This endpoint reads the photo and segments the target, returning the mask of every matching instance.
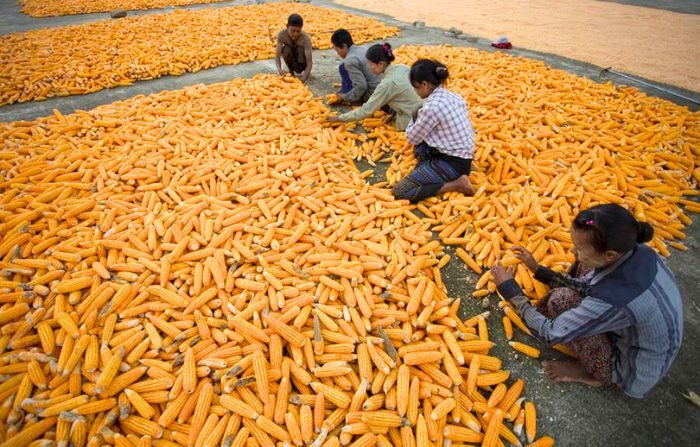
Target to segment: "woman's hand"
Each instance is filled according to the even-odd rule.
[[[496,262],[492,267],[490,271],[496,285],[498,286],[503,283],[509,280],[514,278],[511,268],[505,269],[500,262]]]
[[[527,268],[533,272],[535,272],[539,266],[539,265],[529,250],[521,246],[514,246],[510,248],[514,253],[515,257],[521,260],[525,264]]]
[[[333,123],[337,122],[341,122],[341,120],[336,116],[328,116],[327,118],[326,116],[326,121],[329,122]]]

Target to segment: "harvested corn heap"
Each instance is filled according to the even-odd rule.
[[[414,446],[472,443],[494,446],[503,440],[515,444],[524,422],[530,441],[536,436],[534,405],[522,406],[523,380],[506,385],[509,374],[489,352],[488,328],[482,315],[463,322],[457,316],[459,301],[448,299],[439,272],[440,245],[422,222],[386,190],[366,184],[347,154],[359,136],[321,125],[328,112],[297,79],[266,76],[142,97],[64,116],[58,114],[32,122],[0,123],[0,165],[5,181],[0,183],[1,273],[0,402],[0,447],[21,447],[36,439],[56,440],[59,446],[73,445],[241,447],[252,437],[262,447],[291,443],[295,445]]]
[[[126,18],[118,21],[107,21],[18,33],[0,36],[0,105],[44,99],[51,97],[91,93],[102,89],[130,84],[137,80],[157,78],[166,75],[179,75],[229,64],[235,64],[274,57],[277,33],[283,29],[290,13],[300,13],[306,21],[304,29],[310,35],[315,48],[331,48],[330,36],[335,29],[343,27],[352,30],[354,41],[361,43],[395,35],[399,30],[370,18],[352,15],[338,10],[303,4],[279,3],[267,4],[196,10],[179,10],[169,13]]]
[[[546,66],[541,62],[465,48],[407,46],[396,50],[397,62],[409,64],[420,58],[431,58],[446,63],[450,72],[449,89],[462,95],[469,104],[471,118],[476,130],[475,156],[471,180],[478,190],[473,198],[454,193],[424,201],[418,207],[445,244],[457,246],[457,255],[477,274],[505,255],[505,266],[519,263],[507,250],[513,243],[528,247],[540,264],[562,271],[573,259],[569,229],[578,211],[599,203],[619,203],[629,208],[637,218],[654,226],[656,236],[650,245],[664,256],[669,256],[668,245],[683,251],[684,227],[692,222],[684,211],[700,213],[700,204],[683,197],[698,195],[700,140],[700,114],[629,88],[616,88],[610,84],[601,84]],[[391,185],[413,170],[415,160],[404,133],[396,131],[377,117],[363,122],[371,138],[351,153],[355,156],[378,160],[394,152],[386,175]],[[531,297],[543,297],[546,287],[534,280],[523,264],[517,264],[516,279]],[[496,290],[488,270],[477,282],[474,296],[481,297]]]
[[[163,8],[169,6],[183,6],[197,4],[221,2],[225,0],[19,0],[23,6],[21,12],[36,17],[43,17],[103,12],[107,12],[117,10],[140,10],[158,8]]]

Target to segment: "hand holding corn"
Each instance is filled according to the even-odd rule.
[[[512,268],[505,268],[500,262],[496,262],[492,267],[490,271],[494,282],[497,286],[509,280],[514,278]]]
[[[521,260],[530,271],[535,272],[539,266],[539,265],[530,251],[523,247],[518,245],[511,246],[511,251],[514,253],[515,257]]]

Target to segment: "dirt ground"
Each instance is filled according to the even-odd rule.
[[[456,27],[468,34],[493,40],[505,34],[516,47],[551,53],[640,76],[700,93],[700,15],[679,13],[666,10],[618,3],[587,0],[525,0],[434,0],[430,1],[404,0],[335,0],[339,4],[386,14],[407,22],[422,20],[428,25],[445,28]],[[658,3],[658,8],[677,7],[673,1],[648,1],[643,4]],[[686,5],[685,10],[698,11]]]

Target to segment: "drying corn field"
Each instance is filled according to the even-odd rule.
[[[636,217],[653,225],[656,236],[650,245],[664,256],[670,256],[669,247],[686,251],[684,227],[692,223],[688,213],[700,213],[700,203],[691,199],[698,194],[697,184],[700,179],[700,114],[629,88],[617,88],[611,84],[601,84],[546,66],[541,62],[473,49],[439,46],[407,46],[396,51],[398,60],[409,65],[419,58],[433,58],[446,64],[451,72],[448,88],[462,95],[468,102],[477,137],[472,182],[478,190],[473,198],[454,193],[424,201],[418,207],[444,244],[455,246],[457,255],[475,272],[482,275],[476,283],[475,297],[483,297],[496,291],[488,267],[501,258],[505,266],[515,266],[517,280],[532,298],[541,298],[547,290],[507,249],[514,244],[527,247],[541,264],[562,271],[574,260],[569,228],[578,211],[599,203],[619,203],[631,209]],[[370,139],[353,149],[353,157],[373,161],[390,160],[387,179],[392,185],[409,173],[415,164],[411,147],[402,132],[397,132],[380,118],[371,118],[363,121]]]
[[[667,258],[686,291],[697,287],[697,229],[699,166],[700,114],[630,88],[596,83],[533,60],[435,43],[457,43],[439,30],[415,27],[315,0],[315,5],[282,3],[163,12],[104,22],[70,15],[40,21],[55,27],[0,35],[0,107],[0,163],[0,447],[358,447],[519,446],[680,445],[697,437],[696,411],[681,396],[693,389],[699,339],[694,310],[688,305],[683,349],[674,369],[649,399],[634,402],[612,389],[592,390],[544,378],[538,361],[562,357],[535,340],[512,306],[497,298],[489,269],[497,259],[510,266],[533,303],[548,292],[508,250],[516,244],[530,248],[539,262],[562,272],[574,261],[568,227],[579,210],[598,203],[620,203],[654,226],[656,237],[649,245]],[[413,205],[394,199],[390,188],[416,165],[410,144],[378,114],[357,124],[326,123],[334,112],[338,58],[314,50],[313,78],[306,83],[270,74],[275,38],[291,13],[301,13],[315,48],[330,49],[330,34],[340,26],[350,30],[356,44],[390,38],[399,62],[410,65],[418,58],[438,59],[450,67],[449,88],[467,99],[477,139],[471,180],[478,191],[473,198],[452,193]],[[22,0],[14,9],[37,17],[215,2],[204,0]],[[568,70],[591,76],[591,71],[562,64]],[[565,345],[552,348],[575,357]],[[691,422],[674,431],[678,419]]]
[[[162,8],[170,6],[182,6],[206,3],[214,3],[223,1],[225,0],[94,0],[90,1],[86,0],[19,0],[22,5],[22,12],[33,17],[44,17],[101,12],[107,12],[117,10],[142,10],[156,8]]]
[[[21,447],[37,439],[53,439],[60,445],[173,446],[229,446],[286,444],[323,446],[428,445],[479,443],[483,445],[518,444],[518,432],[533,441],[538,437],[534,405],[523,402],[524,382],[510,377],[498,358],[488,355],[492,345],[484,315],[462,321],[456,313],[460,302],[447,297],[440,273],[442,248],[431,239],[430,227],[387,190],[367,184],[348,156],[359,135],[321,125],[328,111],[297,79],[260,75],[254,79],[190,88],[117,103],[85,112],[0,125],[3,181],[0,185],[2,212],[0,322],[3,326],[0,401],[2,447]]]
[[[307,23],[304,30],[310,35],[315,48],[331,48],[330,37],[335,28],[344,27],[351,29],[356,42],[361,43],[396,35],[398,29],[370,18],[349,14],[338,10],[303,4],[287,3],[271,3],[267,4],[196,10],[179,10],[168,13],[125,18],[115,21],[105,21],[10,34],[0,37],[0,105],[47,99],[56,96],[79,95],[169,75],[176,76],[224,65],[229,65],[274,57],[277,33],[284,28],[288,16],[292,13],[302,14]]]

